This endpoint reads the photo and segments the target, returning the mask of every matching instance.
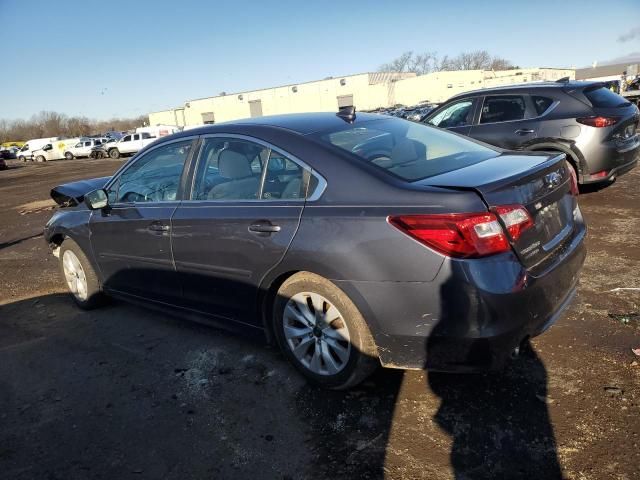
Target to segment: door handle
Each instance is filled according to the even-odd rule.
[[[519,135],[524,135],[531,134],[535,133],[535,130],[531,129],[519,129],[514,132]]]
[[[167,232],[170,230],[170,226],[165,224],[157,223],[159,222],[154,222],[147,227],[148,230],[154,232]]]
[[[282,229],[279,225],[275,225],[268,221],[261,221],[251,224],[248,228],[248,230],[253,233],[269,235],[269,234],[278,232]]]

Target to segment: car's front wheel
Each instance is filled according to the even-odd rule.
[[[114,148],[110,150],[109,153],[110,158],[115,159],[121,158],[120,157],[120,153],[118,149],[116,148]]]
[[[74,155],[70,152],[66,152],[64,155],[66,160],[72,160],[74,157]]]
[[[344,389],[357,385],[371,374],[379,364],[376,346],[367,325],[359,311],[347,295],[331,282],[324,278],[308,272],[300,272],[287,279],[280,288],[274,301],[273,326],[275,336],[280,347],[288,358],[301,373],[314,383],[327,388]]]
[[[83,309],[90,309],[94,308],[100,304],[104,298],[98,278],[94,269],[85,254],[75,241],[69,238],[61,244],[59,255],[60,266],[67,286],[73,298],[79,307]]]

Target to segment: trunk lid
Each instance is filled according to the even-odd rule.
[[[561,247],[574,231],[574,210],[578,203],[571,191],[572,180],[570,168],[563,154],[546,155],[521,153],[516,154],[506,153],[477,164],[425,179],[418,184],[457,189],[474,190],[480,195],[489,208],[502,205],[521,205],[527,209],[534,223],[533,227],[523,232],[516,242],[510,239],[512,247],[524,266],[531,268],[541,263]]]
[[[57,186],[51,190],[50,195],[55,202],[64,207],[72,207],[81,203],[84,199],[84,195],[90,192],[104,187],[111,177],[100,177],[98,178],[90,179],[73,182]]]

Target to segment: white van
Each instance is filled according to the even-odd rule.
[[[28,160],[35,160],[34,151],[40,151],[45,145],[54,143],[59,140],[59,137],[50,137],[48,138],[44,138],[28,140],[23,146],[16,154],[18,159],[24,162]]]
[[[58,160],[66,158],[66,152],[73,146],[77,144],[79,140],[84,140],[81,138],[75,138],[59,139],[47,143],[38,149],[32,149],[33,159],[39,162]]]

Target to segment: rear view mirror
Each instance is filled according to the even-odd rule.
[[[87,193],[84,198],[84,201],[87,207],[92,210],[96,210],[104,208],[108,205],[108,196],[104,189],[100,189]]]

